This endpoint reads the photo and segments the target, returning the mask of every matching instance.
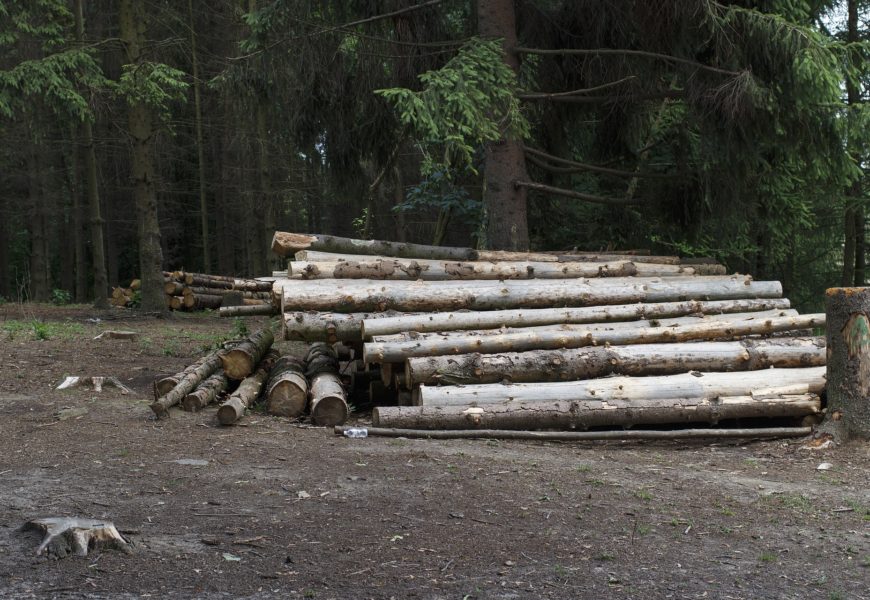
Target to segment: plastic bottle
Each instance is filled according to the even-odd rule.
[[[368,436],[368,432],[366,428],[348,428],[343,431],[343,436],[350,438],[365,438]]]

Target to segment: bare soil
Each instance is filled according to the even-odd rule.
[[[560,443],[337,438],[330,430],[254,413],[232,428],[217,426],[214,408],[198,414],[176,413],[166,421],[155,421],[148,406],[153,378],[180,370],[221,338],[232,337],[234,324],[211,313],[156,318],[119,310],[8,304],[0,307],[0,597],[5,598],[637,598],[870,598],[870,445],[864,442],[822,452],[803,450],[801,440],[722,443]],[[136,548],[132,556],[109,550],[59,560],[34,555],[39,536],[18,531],[29,518],[71,516],[111,520]],[[136,392],[125,396],[115,388],[54,391],[65,375],[114,375]],[[140,331],[140,340],[91,339],[106,328]],[[206,460],[205,466],[178,463],[184,459]],[[833,463],[831,471],[816,470],[822,462]],[[251,328],[268,320],[248,320]]]

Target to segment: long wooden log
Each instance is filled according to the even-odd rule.
[[[352,252],[346,253],[302,250],[295,253],[294,258],[298,261],[320,262],[373,260],[389,260],[397,258],[412,259],[419,262],[456,261],[472,261],[503,262],[525,261],[546,262],[609,262],[626,260],[626,255],[607,253],[568,253],[489,251],[477,251],[476,258],[432,258],[421,256],[406,256],[371,254],[360,252]],[[679,257],[665,256],[633,255],[631,261],[637,263],[678,265],[683,262]],[[711,274],[724,274],[724,267],[715,263],[694,263],[690,265],[714,270]]]
[[[263,291],[267,292],[271,290],[271,282],[252,279],[240,279],[229,277],[192,273],[185,273],[183,279],[186,285],[247,291]]]
[[[195,389],[201,382],[209,377],[221,367],[222,359],[226,351],[222,349],[212,353],[193,369],[187,372],[179,379],[174,388],[154,401],[150,406],[159,419],[169,415],[169,408],[181,402],[184,397]]]
[[[216,309],[220,307],[224,297],[220,295],[200,294],[188,294],[183,296],[183,307],[189,309]]]
[[[175,388],[178,384],[185,376],[199,367],[205,362],[213,358],[215,352],[211,354],[201,357],[181,371],[171,376],[161,378],[155,381],[153,385],[153,389],[155,400],[165,395]]]
[[[617,402],[591,399],[542,402],[514,401],[480,407],[454,406],[376,407],[373,411],[373,424],[377,427],[392,427],[416,429],[551,429],[586,429],[592,427],[610,427],[634,425],[652,425],[700,422],[715,423],[729,419],[750,418],[799,417],[818,413],[822,408],[819,395],[806,393],[763,397],[745,396],[732,397],[662,398],[628,402]]]
[[[312,421],[317,425],[325,426],[340,425],[346,421],[348,414],[348,408],[345,393],[339,377],[336,373],[322,372],[313,376],[310,381],[310,408]]]
[[[182,295],[185,288],[185,283],[172,280],[164,282],[164,292],[168,295],[175,296]]]
[[[399,437],[413,439],[492,439],[515,440],[570,441],[619,440],[675,440],[698,439],[734,439],[745,438],[762,439],[804,437],[812,434],[812,427],[735,428],[715,429],[638,430],[582,431],[536,431],[489,429],[455,430],[439,430],[369,427],[366,434],[371,437]],[[336,426],[333,431],[337,435],[343,435],[348,426]]]
[[[227,390],[229,382],[222,370],[219,370],[204,381],[200,383],[198,387],[190,393],[185,396],[181,403],[183,410],[191,412],[198,412],[210,404],[216,401],[221,394]]]
[[[219,408],[217,412],[218,422],[223,425],[233,424],[243,417],[249,406],[256,402],[265,383],[273,363],[279,356],[276,350],[271,349],[264,356],[253,373],[243,379],[236,390]]]
[[[407,359],[405,366],[405,381],[408,385],[423,384],[443,384],[456,385],[507,382],[536,382],[590,379],[612,374],[633,375],[661,375],[692,371],[736,371],[757,370],[772,367],[808,367],[825,365],[826,354],[824,337],[810,338],[748,339],[735,342],[701,342],[682,344],[656,344],[621,346],[604,346],[575,349],[541,350],[513,353],[423,357]]]
[[[423,406],[450,406],[496,404],[504,402],[517,401],[542,403],[546,402],[596,400],[634,405],[638,402],[646,400],[685,398],[715,398],[721,396],[766,395],[772,390],[790,394],[821,393],[825,386],[825,367],[767,369],[733,373],[725,372],[685,373],[670,375],[642,377],[620,376],[578,381],[467,385],[463,386],[420,386],[420,399]]]
[[[280,311],[270,303],[263,304],[236,306],[220,306],[219,313],[219,317],[236,317],[259,316],[267,316],[276,314]]]
[[[283,356],[275,362],[265,389],[266,410],[269,414],[287,417],[297,417],[305,411],[308,395],[308,384],[304,374],[304,368],[301,360],[291,356]]]
[[[750,279],[733,277],[710,281],[703,278],[669,278],[648,280],[635,278],[596,280],[528,280],[463,282],[389,281],[374,282],[346,280],[337,281],[323,280],[306,281],[280,280],[275,282],[276,292],[281,296],[285,311],[317,310],[348,313],[393,310],[412,312],[434,312],[440,310],[474,309],[479,310],[565,306],[584,306],[638,302],[659,302],[685,300],[713,300],[781,297],[782,289],[779,282],[757,282]]]
[[[357,261],[319,262],[295,261],[288,266],[290,276],[299,274],[302,279],[334,279],[423,280],[433,281],[456,280],[554,279],[643,276],[648,277],[692,276],[697,274],[695,268],[676,265],[660,265],[631,262],[627,260],[606,262],[480,262],[417,261],[410,259],[386,259],[366,260],[362,257]]]
[[[228,378],[236,380],[244,379],[253,372],[256,366],[271,346],[274,340],[273,332],[267,327],[252,334],[249,338],[237,345],[227,352],[221,355],[221,363]]]
[[[282,232],[275,232],[272,243],[272,251],[282,257],[286,257],[303,250],[313,250],[371,255],[384,255],[407,258],[421,258],[455,260],[476,260],[477,251],[467,248],[457,248],[372,240],[361,240],[318,234],[301,234]]]
[[[364,339],[376,336],[389,335],[408,331],[427,332],[488,329],[504,327],[525,327],[558,324],[575,324],[676,317],[694,314],[710,314],[748,312],[767,310],[783,310],[791,308],[788,298],[755,300],[690,301],[573,308],[555,308],[431,313],[399,314],[395,316],[380,316],[376,319],[364,318],[361,334]]]
[[[185,286],[181,293],[185,296],[199,294],[226,296],[232,294],[236,294],[242,298],[257,299],[270,299],[272,294],[268,291],[254,291],[222,288],[195,286]]]
[[[702,324],[665,327],[630,328],[595,331],[587,330],[542,332],[512,333],[495,336],[468,336],[464,338],[434,339],[381,343],[371,342],[364,345],[363,360],[367,363],[400,362],[413,357],[481,353],[513,352],[542,349],[577,348],[607,344],[618,345],[683,342],[701,340],[728,340],[750,335],[769,335],[776,332],[802,330],[824,326],[824,314],[811,314],[794,317],[769,318],[763,321],[749,320],[741,322],[714,321]]]
[[[364,320],[374,321],[383,318],[395,317],[399,315],[407,317],[410,313],[398,313],[393,311],[378,313],[342,313],[320,312],[289,312],[284,315],[284,339],[290,340],[312,342],[319,341],[333,343],[340,342],[359,342],[363,341],[362,332],[362,324]]]

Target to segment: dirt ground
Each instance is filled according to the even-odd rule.
[[[232,336],[234,322],[209,314],[153,318],[122,310],[98,312],[86,307],[0,305],[0,597],[5,598],[552,598],[801,598],[870,599],[870,444],[820,451],[801,450],[801,441],[713,443],[561,443],[338,438],[329,430],[255,413],[233,428],[217,426],[214,408],[198,414],[174,413],[170,420],[154,421],[148,406],[151,382],[157,375],[177,372],[219,339]],[[132,556],[109,550],[60,560],[34,556],[40,536],[18,530],[28,519],[53,516],[75,516],[111,520],[136,548]],[[136,393],[53,390],[65,375],[115,375]],[[138,341],[91,339],[105,329],[130,329],[142,334]],[[204,467],[176,462],[185,458],[208,461]],[[833,464],[831,471],[816,470],[823,461]]]

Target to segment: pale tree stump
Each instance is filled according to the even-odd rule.
[[[850,438],[870,438],[870,288],[862,287],[847,288],[831,288],[826,291],[827,339],[827,412],[825,420],[819,430],[818,439],[831,439],[839,444]]]

